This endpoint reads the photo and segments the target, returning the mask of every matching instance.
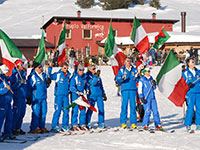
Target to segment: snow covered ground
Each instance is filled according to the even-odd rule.
[[[116,150],[120,149],[125,150],[136,150],[140,149],[155,150],[199,150],[200,146],[200,132],[195,132],[195,134],[190,134],[186,133],[185,128],[181,122],[183,115],[183,108],[179,108],[175,106],[168,100],[162,96],[160,92],[156,89],[156,96],[161,119],[163,127],[167,130],[176,129],[175,133],[171,133],[157,132],[153,134],[146,132],[140,132],[134,131],[132,132],[125,130],[121,132],[113,132],[109,131],[101,133],[86,134],[82,135],[68,136],[52,135],[48,137],[44,137],[35,142],[28,142],[24,144],[10,144],[0,143],[0,150],[18,150],[22,149],[33,150],[71,150],[71,149],[78,150],[96,150],[103,149]],[[113,80],[114,76],[111,67],[107,66],[101,66],[102,73],[101,74],[104,86],[108,99],[105,103],[106,120],[105,123],[108,127],[115,127],[120,125],[119,121],[121,101],[121,98],[116,96],[116,88]],[[54,109],[53,104],[54,106],[54,81],[48,90],[48,110],[46,124],[47,129],[51,129],[51,122]],[[28,105],[24,121],[23,128],[25,131],[29,131],[29,127],[31,118],[31,109]],[[152,73],[153,77],[155,78],[161,68],[157,66],[153,68]],[[94,126],[97,120],[97,115],[95,112],[92,119]],[[53,71],[59,70],[58,68],[54,68]],[[153,122],[149,126],[154,127]],[[141,126],[141,122],[137,125]],[[195,125],[191,127],[195,129]]]
[[[149,6],[149,0],[146,1],[145,5],[139,5],[130,7],[127,9],[120,9],[116,10],[108,11],[103,10],[97,5],[90,9],[81,9],[76,5],[74,4],[76,0],[0,0],[0,28],[6,32],[9,36],[14,37],[27,37],[40,38],[41,33],[40,28],[43,23],[43,15],[44,17],[44,23],[48,20],[53,16],[76,16],[77,9],[82,11],[81,16],[88,17],[101,17],[130,18],[134,18],[135,15],[139,18],[151,18],[151,15],[154,11],[157,15],[157,19],[180,19],[180,14],[183,10],[187,12],[186,19],[187,28],[186,31],[190,34],[194,34],[199,35],[200,31],[200,18],[198,14],[200,13],[200,0],[160,0],[162,7],[158,10]],[[180,22],[175,24],[174,31],[181,32]]]

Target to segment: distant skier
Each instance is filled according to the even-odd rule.
[[[29,90],[28,88],[27,97],[28,95],[27,99],[31,99],[32,109],[32,117],[30,129],[30,133],[44,133],[49,131],[45,128],[46,115],[47,113],[47,100],[46,102],[47,96],[47,89],[50,85],[51,81],[51,79],[46,77],[48,76],[42,71],[42,65],[36,62],[33,65],[33,69],[29,77],[27,78],[29,79],[28,84]]]
[[[189,87],[189,90],[186,95],[186,100],[188,105],[186,115],[184,124],[186,127],[186,128],[188,131],[191,130],[192,121],[194,112],[194,105],[196,109],[195,118],[196,130],[200,130],[200,70],[199,70],[195,67],[195,63],[194,59],[190,57],[190,58],[186,60],[186,62],[187,66],[185,70],[182,74],[182,75]]]
[[[88,96],[88,100],[91,105],[94,106],[97,101],[98,113],[98,127],[103,129],[104,127],[105,129],[104,120],[104,102],[102,102],[107,100],[107,99],[103,86],[102,81],[100,77],[100,70],[98,70],[96,71],[95,65],[89,65],[88,68],[87,77],[87,81],[88,93],[87,91]],[[88,129],[92,129],[91,123],[91,119],[93,111],[89,109],[88,108],[86,115],[86,121]]]
[[[127,127],[127,122],[128,100],[130,103],[130,119],[131,127],[135,129],[136,128],[137,128],[136,122],[137,124],[136,106],[136,96],[137,90],[136,81],[138,81],[138,73],[137,69],[133,66],[131,64],[131,58],[127,57],[124,61],[125,65],[120,69],[117,75],[116,80],[120,85],[121,83],[121,88],[122,102],[121,106],[120,121],[122,129]]]
[[[15,139],[15,137],[12,133],[12,124],[13,118],[11,106],[11,103],[13,95],[11,92],[11,88],[9,78],[9,69],[6,65],[2,65],[1,67],[0,65],[0,73],[1,71],[0,78],[0,132],[4,121],[4,132],[2,137],[0,134],[0,141],[3,141],[5,139]]]
[[[146,130],[150,129],[148,128],[151,114],[151,110],[153,112],[153,116],[154,122],[156,129],[157,130],[163,130],[162,126],[161,126],[159,114],[157,106],[157,104],[154,91],[156,88],[156,82],[152,77],[150,74],[150,70],[149,68],[145,68],[142,72],[143,76],[140,79],[138,85],[138,92],[140,101],[144,104],[143,105],[145,112],[142,125],[144,129]]]
[[[86,90],[86,74],[84,72],[84,67],[81,65],[79,65],[77,69],[77,74],[74,74],[72,78],[71,77],[70,86],[70,90],[72,93],[72,102],[74,101],[84,93],[84,90]],[[87,130],[86,125],[86,109],[85,107],[82,111],[77,104],[73,109],[72,112],[72,116],[71,121],[72,127],[74,131],[85,130]],[[78,123],[78,113],[79,115],[79,124]],[[79,114],[79,110],[80,110],[80,114]]]
[[[26,92],[27,88],[26,79],[26,75],[27,73],[24,68],[24,63],[22,60],[18,59],[15,63],[16,65],[17,66],[13,69],[12,74],[10,78],[11,83],[11,87],[14,93],[13,98],[14,103],[13,104],[13,134],[16,135],[21,134],[25,134],[25,132],[21,129],[23,121],[24,115],[25,117],[26,109]]]

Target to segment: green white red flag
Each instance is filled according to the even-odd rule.
[[[63,61],[64,63],[65,61],[65,44],[66,38],[65,40],[66,30],[66,26],[64,21],[64,25],[59,37],[58,45],[58,49],[59,53],[58,60],[57,60],[59,65],[61,65]]]
[[[147,35],[146,32],[143,27],[140,23],[138,19],[135,16],[134,23],[134,24],[131,35],[131,39],[134,43],[134,46],[139,50],[140,54],[142,54],[149,49],[149,40]]]
[[[6,32],[5,34],[0,28],[0,45],[2,57],[3,64],[4,64],[8,67],[10,71],[10,76],[12,72],[12,70],[15,66],[15,64],[14,64],[17,59],[21,59],[24,63],[24,67],[26,67],[27,63],[27,59],[25,57],[13,42],[8,36],[7,34],[6,36]]]
[[[40,41],[37,52],[36,57],[34,60],[34,62],[37,62],[43,65],[42,66],[46,65],[45,64],[45,45],[44,34],[42,30],[42,33]]]
[[[166,32],[164,28],[162,28],[162,29],[159,33],[155,38],[155,42],[153,46],[155,49],[159,49],[170,37],[170,35]]]
[[[176,57],[173,53],[174,52],[170,51],[169,54],[166,59],[156,79],[157,81],[158,88],[163,95],[165,96],[177,106],[182,107],[185,100],[185,96],[189,88],[186,82],[182,76],[182,64],[180,64]]]
[[[109,58],[111,62],[112,68],[115,76],[117,76],[119,70],[124,64],[124,58],[126,58],[126,57],[122,51],[118,48],[115,42],[114,31],[113,33],[112,23],[110,23],[109,33],[108,34],[105,45],[105,53],[108,58],[109,56]]]

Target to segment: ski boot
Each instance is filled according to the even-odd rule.
[[[15,130],[14,131],[13,129],[12,134],[16,136],[19,135],[19,132]]]
[[[196,130],[200,131],[200,125],[196,125]]]
[[[68,132],[70,129],[70,127],[68,126],[63,126],[61,130],[63,132]]]
[[[126,129],[127,127],[128,126],[124,123],[122,123],[121,126],[123,129]]]
[[[73,131],[80,131],[80,127],[79,129],[78,125],[74,125],[72,128]]]
[[[21,129],[19,129],[17,130],[18,134],[23,135],[27,133]]]
[[[149,130],[149,128],[146,124],[143,128],[145,131]]]
[[[186,126],[186,130],[188,131],[191,130],[191,126]]]
[[[156,126],[156,130],[159,131],[164,131],[163,127],[161,125],[157,125],[159,126]]]
[[[30,130],[29,133],[36,134],[41,134],[42,132],[43,131],[38,128],[34,129],[36,130]]]
[[[51,132],[55,133],[59,133],[60,131],[60,129],[57,125],[56,127],[51,129]]]
[[[86,131],[88,130],[86,126],[87,125],[81,125],[79,128],[81,129],[79,130]]]
[[[136,124],[132,124],[131,127],[133,129],[137,129],[137,125]]]

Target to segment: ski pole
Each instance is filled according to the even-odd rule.
[[[151,89],[152,89],[153,85],[152,83],[151,86],[148,91],[146,96],[145,97],[145,101],[146,99],[147,98],[149,94]]]
[[[192,81],[193,84],[197,82],[200,78],[200,77],[196,77],[198,78],[193,82]]]
[[[4,80],[0,77],[0,81],[1,79],[5,85],[8,86]],[[13,95],[14,93],[11,88],[10,91]]]

